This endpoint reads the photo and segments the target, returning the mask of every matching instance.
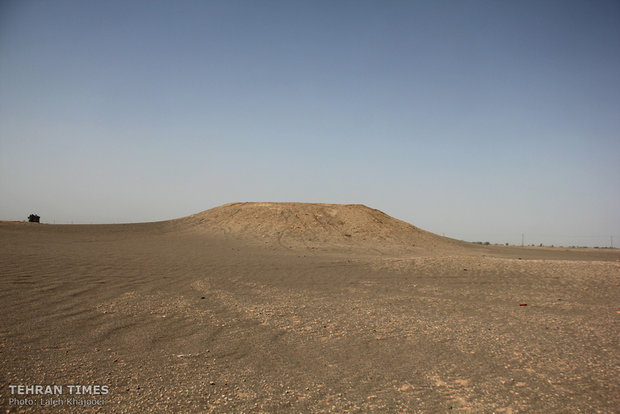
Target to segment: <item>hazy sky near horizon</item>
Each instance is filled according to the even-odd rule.
[[[2,1],[0,12],[0,219],[21,220],[36,212],[47,223],[101,223],[147,221],[176,218],[234,201],[289,201],[366,204],[424,229],[464,240],[520,243],[523,232],[527,243],[609,245],[611,235],[620,246],[620,1],[67,1]]]

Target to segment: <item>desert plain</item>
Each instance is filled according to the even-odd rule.
[[[232,203],[180,219],[150,223],[105,225],[57,225],[0,221],[0,372],[2,412],[99,412],[280,413],[301,412],[516,413],[520,412],[607,413],[620,412],[620,251],[613,249],[574,249],[535,247],[481,246],[441,237],[362,205],[279,203]],[[103,405],[67,406],[69,384],[105,386],[106,393],[89,397],[103,401]],[[65,385],[63,395],[14,395],[16,385]],[[34,405],[14,403],[14,397],[34,399]],[[52,397],[63,401],[63,405],[51,405]]]

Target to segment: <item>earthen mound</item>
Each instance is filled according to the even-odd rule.
[[[359,204],[287,203],[265,202],[248,202],[227,204],[181,219],[186,226],[194,231],[207,231],[260,242],[264,244],[275,244],[290,248],[299,247],[318,248],[328,246],[360,246],[379,248],[388,246],[393,247],[434,249],[443,246],[460,244],[454,240],[448,239],[423,230],[403,221],[394,218],[378,210]]]

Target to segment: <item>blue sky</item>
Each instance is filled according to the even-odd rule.
[[[173,219],[233,201],[291,201],[365,204],[431,231],[465,240],[520,243],[523,232],[527,243],[608,245],[610,236],[620,244],[620,2],[608,1],[59,1],[2,1],[0,11],[0,219],[21,220],[34,211],[47,223],[104,223]]]

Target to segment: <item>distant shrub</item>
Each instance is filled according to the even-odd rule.
[[[40,221],[40,216],[39,216],[35,214],[30,214],[28,217],[28,221],[30,222],[34,222],[39,223]]]

